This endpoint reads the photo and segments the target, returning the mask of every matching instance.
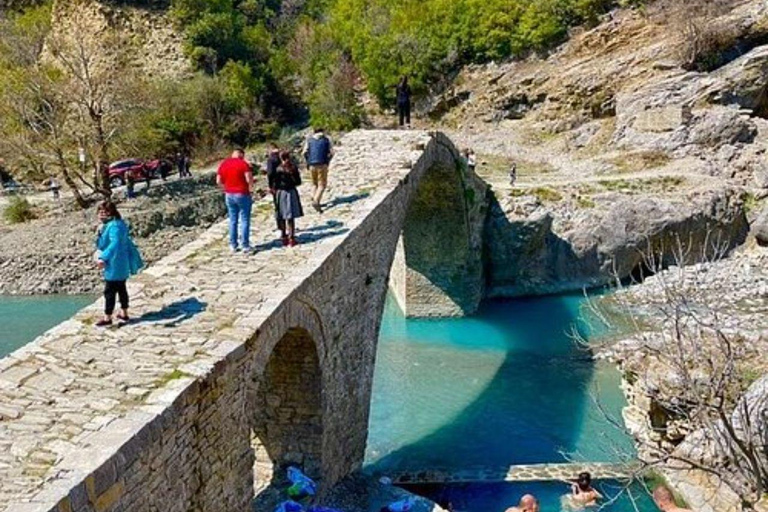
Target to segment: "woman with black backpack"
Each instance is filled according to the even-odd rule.
[[[298,168],[291,158],[291,154],[287,151],[282,151],[280,155],[280,163],[275,172],[268,175],[270,189],[274,196],[275,211],[283,245],[291,247],[297,245],[295,234],[295,219],[303,216],[303,210],[297,188],[301,183],[301,177]]]

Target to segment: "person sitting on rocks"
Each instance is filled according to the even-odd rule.
[[[522,496],[519,502],[518,506],[509,508],[506,512],[539,512],[540,509],[538,501],[532,494],[527,494]]]
[[[661,512],[692,512],[691,510],[678,507],[675,501],[674,495],[668,487],[661,485],[656,488],[653,492],[653,497],[654,501]]]
[[[576,482],[571,485],[572,492],[567,498],[567,506],[572,509],[579,510],[589,506],[594,506],[598,500],[602,498],[601,494],[591,486],[591,476],[589,472],[580,473]]]

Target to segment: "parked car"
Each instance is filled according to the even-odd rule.
[[[111,187],[116,187],[125,185],[128,174],[132,176],[135,181],[142,181],[146,180],[148,176],[148,172],[145,166],[145,162],[140,159],[127,159],[112,163],[109,167],[109,178]]]
[[[155,159],[146,161],[141,159],[126,159],[112,163],[109,167],[109,174],[110,186],[115,187],[125,185],[128,174],[132,176],[135,182],[144,181],[158,177],[161,173],[161,169],[172,169],[171,163],[163,159]]]

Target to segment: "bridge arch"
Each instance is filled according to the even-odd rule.
[[[314,339],[305,328],[290,328],[277,343],[271,353],[256,394],[256,405],[257,417],[254,423],[252,442],[255,457],[254,474],[254,489],[257,494],[282,476],[282,472],[288,465],[295,465],[314,478],[320,477],[322,460],[323,412],[321,390],[322,378],[317,350]]]
[[[439,132],[433,138],[418,166],[412,174],[413,184],[392,266],[391,287],[401,308],[407,316],[422,317],[462,316],[475,313],[484,294],[484,279],[482,249],[482,239],[487,209],[487,185],[469,171],[454,145]]]

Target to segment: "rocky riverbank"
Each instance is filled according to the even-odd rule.
[[[768,250],[751,241],[728,258],[684,267],[675,266],[646,279],[643,283],[619,291],[612,297],[602,300],[608,310],[632,311],[635,321],[631,336],[608,349],[603,355],[616,361],[623,374],[622,386],[629,403],[623,414],[625,423],[637,442],[640,459],[654,461],[670,453],[669,463],[660,468],[697,512],[736,512],[741,510],[740,501],[732,486],[743,485],[744,477],[736,466],[728,463],[727,447],[730,441],[713,442],[708,429],[694,416],[695,404],[691,402],[691,386],[705,386],[705,391],[725,400],[725,409],[735,425],[745,425],[743,414],[749,415],[751,425],[759,431],[764,428],[768,390],[768,319]],[[695,461],[711,471],[704,471],[685,461]],[[718,392],[718,386],[727,386],[727,392]],[[745,410],[738,405],[745,401],[750,405]]]
[[[24,224],[5,227],[0,232],[0,294],[16,294],[21,295],[63,293],[93,293],[101,288],[101,275],[95,267],[93,258],[95,233],[98,224],[94,207],[84,211],[59,206],[48,212],[44,217]],[[204,230],[227,213],[212,173],[208,173],[189,180],[174,181],[163,184],[155,182],[145,195],[141,184],[137,186],[140,196],[127,202],[119,191],[116,195],[121,212],[129,224],[146,263],[150,264],[193,240]]]

